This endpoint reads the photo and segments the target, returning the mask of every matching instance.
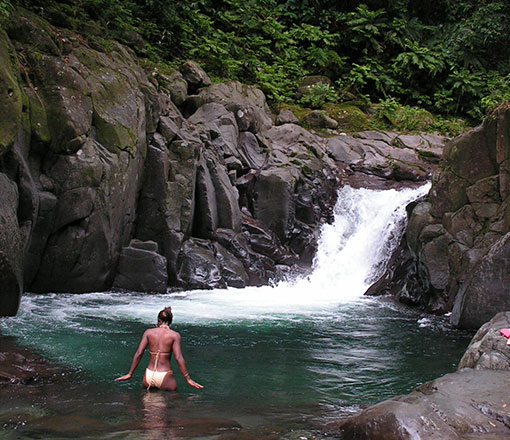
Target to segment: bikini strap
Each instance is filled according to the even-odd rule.
[[[156,371],[157,371],[157,367],[160,353],[159,349],[156,353],[152,352],[149,353],[153,354],[156,354],[155,365],[153,370],[152,371],[152,375],[147,388],[147,390],[148,392],[150,388],[153,383],[154,376]]]

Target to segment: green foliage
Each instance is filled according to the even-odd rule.
[[[9,0],[0,0],[0,28],[4,27],[5,24],[10,14],[13,9],[13,6]]]
[[[338,102],[339,96],[331,85],[320,82],[317,82],[309,87],[307,92],[298,102],[313,109],[320,109],[324,107],[328,102]]]
[[[424,109],[400,104],[394,99],[388,99],[380,101],[375,107],[375,110],[373,115],[374,125],[377,129],[396,130],[406,132],[429,132],[433,131],[449,135],[457,135],[468,128],[464,121],[436,117]]]
[[[367,0],[363,2],[323,0],[193,0],[181,2],[159,0],[0,0],[0,18],[8,15],[12,3],[31,8],[58,23],[63,16],[78,33],[88,28],[83,23],[103,26],[111,35],[99,34],[106,39],[122,35],[125,30],[137,31],[146,40],[146,48],[140,52],[154,62],[176,63],[189,58],[195,59],[213,76],[219,79],[235,79],[258,85],[274,102],[293,102],[300,80],[307,75],[327,75],[337,86],[337,91],[317,90],[304,105],[320,107],[331,101],[330,92],[337,93],[341,100],[354,95],[363,102],[400,102],[410,108],[419,106],[447,117],[461,116],[476,120],[499,103],[510,98],[510,58],[507,51],[510,46],[510,10],[507,0],[482,1],[474,0],[419,2],[412,0]]]

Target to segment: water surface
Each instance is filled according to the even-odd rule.
[[[112,293],[24,295],[18,316],[0,321],[0,331],[64,366],[68,372],[48,382],[25,387],[24,391],[0,399],[0,425],[6,438],[87,438],[217,438],[221,435],[247,433],[256,438],[319,438],[328,423],[368,405],[410,391],[420,384],[454,370],[472,335],[449,328],[446,317],[430,317],[396,304],[389,298],[366,298],[361,295],[380,274],[404,227],[404,205],[425,192],[427,188],[402,192],[345,189],[340,194],[334,224],[324,227],[313,273],[307,278],[256,288],[185,292],[162,295]],[[139,386],[148,360],[147,353],[130,383],[115,383],[112,379],[126,373],[143,331],[154,324],[157,312],[167,305],[172,305],[175,319],[172,328],[181,333],[183,352],[192,378],[206,386],[201,391],[186,386],[174,364],[180,391],[176,394],[144,391]]]

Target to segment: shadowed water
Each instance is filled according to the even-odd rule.
[[[69,372],[46,383],[28,386],[18,393],[0,398],[0,434],[8,438],[87,438],[217,438],[222,435],[253,435],[245,438],[287,438],[297,432],[303,438],[317,438],[328,422],[356,411],[367,405],[411,390],[419,384],[454,370],[472,335],[450,329],[445,318],[423,316],[394,303],[391,299],[366,298],[361,295],[383,270],[384,264],[398,240],[403,223],[405,204],[425,192],[426,188],[404,192],[356,190],[345,188],[339,197],[334,224],[324,227],[313,273],[307,278],[270,287],[187,292],[163,295],[112,293],[24,295],[19,316],[0,321],[0,330],[66,367]],[[175,318],[172,327],[182,335],[183,352],[192,378],[206,387],[199,391],[187,387],[175,367],[180,393],[146,392],[139,387],[148,357],[143,359],[131,382],[114,384],[113,378],[126,373],[143,330],[155,324],[156,313],[166,305],[172,305]]]

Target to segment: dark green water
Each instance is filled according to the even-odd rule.
[[[422,383],[454,370],[472,335],[449,329],[443,318],[424,317],[389,300],[363,298],[328,308],[321,307],[310,314],[263,314],[251,319],[213,319],[190,313],[196,300],[198,310],[207,294],[198,294],[197,298],[156,295],[89,294],[85,295],[26,295],[20,316],[1,321],[1,331],[67,367],[71,372],[42,384],[33,385],[19,395],[3,396],[0,403],[0,424],[4,438],[59,438],[69,436],[85,439],[92,432],[94,438],[157,438],[161,436],[213,438],[233,425],[223,426],[225,418],[237,422],[246,431],[260,438],[282,438],[290,432],[299,432],[301,437],[309,438],[324,430],[327,423],[356,411],[365,406],[409,391]],[[131,383],[113,383],[114,378],[126,372],[141,335],[162,305],[172,304],[176,316],[173,328],[181,333],[184,355],[193,378],[205,386],[201,392],[186,386],[178,372],[179,394],[145,392],[140,385],[147,358],[143,360]],[[130,315],[126,316],[128,302],[135,305]],[[216,295],[227,295],[232,302],[232,293],[217,291]],[[179,309],[187,320],[179,320]]]

